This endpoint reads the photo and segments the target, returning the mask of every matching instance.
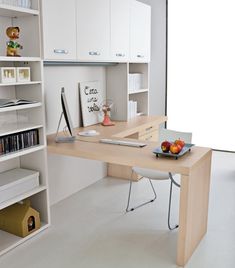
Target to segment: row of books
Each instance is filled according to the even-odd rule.
[[[27,131],[26,131],[14,134],[4,136],[0,137],[0,155],[18,151],[24,149],[34,146],[39,144],[39,133],[38,129],[33,130]]]

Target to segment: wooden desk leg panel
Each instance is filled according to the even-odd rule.
[[[208,212],[209,198],[210,182],[211,164],[211,152],[209,152],[190,172],[189,176],[182,176],[181,179],[180,206],[179,232],[178,235],[177,261],[177,265],[184,266],[187,262],[202,239],[207,231]]]
[[[113,177],[125,179],[130,180],[132,172],[132,167],[118,165],[116,164],[108,164],[108,176]],[[140,137],[138,132],[126,137],[127,138],[131,139],[131,138],[135,139],[144,140],[149,140],[156,141],[157,143],[159,136],[159,131],[160,130],[156,129],[153,131],[149,131],[143,132],[146,134]],[[135,181],[139,181],[142,177],[135,173],[134,173],[132,177],[132,180]]]
[[[125,179],[129,180],[131,179],[132,171],[132,167],[119,165],[117,164],[108,164],[108,176],[113,177]],[[134,181],[137,181],[141,179],[141,177],[135,173],[134,173],[132,177],[133,182]]]

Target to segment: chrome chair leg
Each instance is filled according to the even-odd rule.
[[[151,180],[149,179],[148,179],[154,194],[153,200],[152,198],[150,201],[148,201],[143,203],[135,207],[130,208],[132,209],[129,208],[131,195],[132,187],[132,180],[130,180],[129,192],[127,205],[126,210],[126,212],[134,211],[134,210],[147,204],[155,201],[157,197],[156,192],[153,185]],[[133,172],[132,170],[131,179],[133,176]]]
[[[168,226],[169,230],[173,230],[178,228],[179,226],[178,224],[173,227],[172,228],[170,224],[171,208],[172,192],[173,184],[174,184],[178,187],[180,187],[180,185],[176,182],[175,181],[173,178],[172,174],[170,173],[169,172],[170,181],[171,179],[170,190],[169,200],[168,215]]]

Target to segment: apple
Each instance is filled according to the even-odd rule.
[[[183,148],[179,145],[175,143],[173,143],[170,147],[170,151],[172,154],[176,154],[180,153],[180,152],[182,149]]]
[[[169,152],[170,148],[170,147],[172,144],[172,143],[168,141],[165,141],[161,143],[161,147],[162,151],[166,153],[167,152]]]
[[[181,146],[182,149],[185,145],[185,142],[179,138],[180,139],[177,139],[174,143]]]

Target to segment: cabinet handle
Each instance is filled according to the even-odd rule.
[[[70,52],[68,50],[62,49],[54,49],[54,53],[59,54],[67,54]]]
[[[96,51],[91,51],[90,50],[89,55],[94,56],[100,56],[102,54],[100,52]]]
[[[116,56],[119,57],[125,57],[125,54],[123,53],[117,53]]]
[[[146,132],[151,130],[153,127],[153,126],[150,127],[145,129]]]
[[[139,54],[136,56],[139,58],[144,58],[146,56]]]

